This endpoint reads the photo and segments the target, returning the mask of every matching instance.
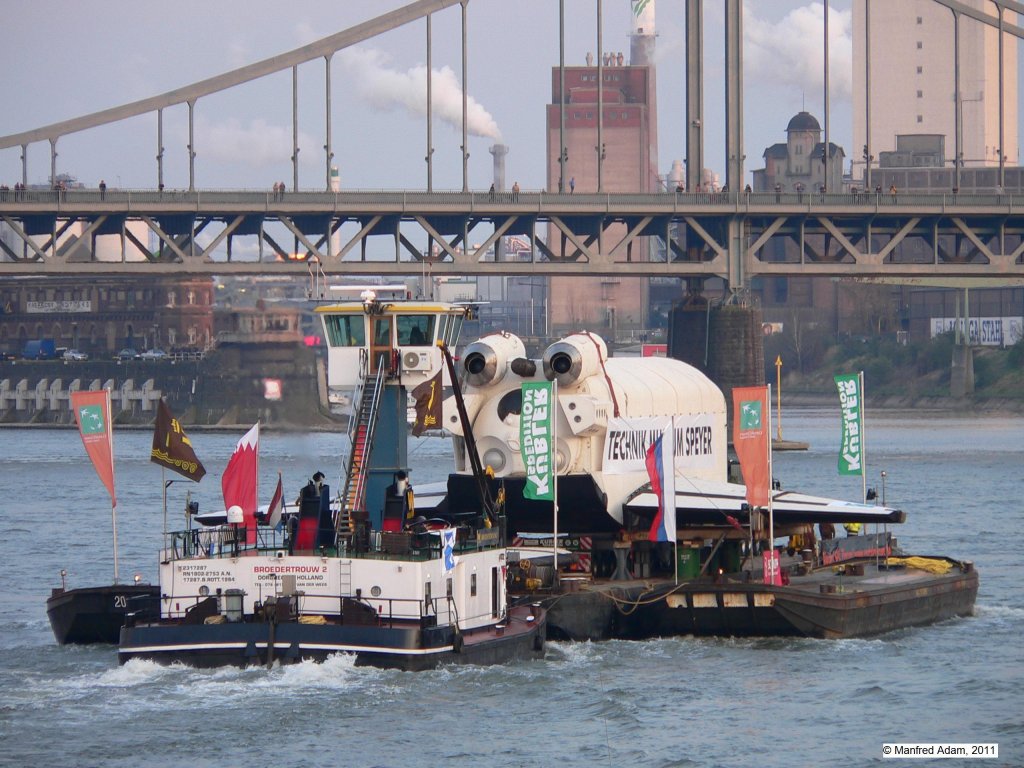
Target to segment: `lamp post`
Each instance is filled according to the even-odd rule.
[[[778,355],[775,364],[777,371],[777,417],[776,421],[777,429],[777,441],[782,442],[781,415],[781,370],[782,364],[781,355]]]

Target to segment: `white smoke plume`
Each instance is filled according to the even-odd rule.
[[[823,55],[823,32],[824,4],[817,2],[793,10],[776,24],[760,18],[754,13],[759,4],[747,2],[744,11],[744,68],[753,80],[765,79],[777,84],[793,85],[808,93],[820,93],[824,86]],[[839,10],[829,6],[829,57],[830,97],[840,99],[852,99],[852,14],[850,10]]]
[[[261,118],[254,119],[244,124],[234,117],[214,122],[201,115],[196,120],[196,151],[201,158],[232,163],[243,163],[251,167],[262,168],[291,159],[293,138],[291,127],[272,125]],[[317,140],[301,130],[298,137],[300,147],[315,146]],[[313,160],[300,153],[300,162]],[[188,136],[183,134],[185,142]]]
[[[388,67],[390,56],[376,49],[353,48],[340,51],[337,56],[355,84],[359,96],[374,108],[385,110],[402,108],[412,115],[425,116],[427,111],[426,96],[427,69],[422,64],[403,72]],[[461,132],[462,122],[462,92],[457,76],[448,66],[433,70],[431,86],[434,115]],[[473,135],[501,141],[501,134],[494,119],[487,110],[471,97],[467,97],[467,131]]]

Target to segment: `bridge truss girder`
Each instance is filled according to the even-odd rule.
[[[0,273],[178,272],[195,274],[307,272],[307,262],[318,262],[325,273],[416,275],[429,263],[434,274],[517,274],[720,277],[736,288],[758,274],[861,276],[963,275],[1020,278],[1024,273],[1024,205],[950,205],[945,201],[848,203],[849,195],[826,196],[820,205],[804,196],[744,195],[552,195],[532,193],[492,200],[476,194],[370,193],[305,193],[272,198],[262,193],[112,193],[101,199],[93,192],[75,190],[58,197],[43,193],[15,201],[0,199],[0,220],[10,231],[7,244],[0,239]],[[95,260],[97,236],[121,235],[120,259],[113,262]],[[501,237],[523,235],[530,248],[502,260]],[[258,246],[238,255],[235,243],[240,237],[254,238]],[[370,247],[382,237],[392,241],[388,248]],[[135,262],[125,258],[130,246],[139,257]]]

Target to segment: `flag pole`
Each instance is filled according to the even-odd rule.
[[[867,493],[866,478],[867,474],[866,465],[866,440],[864,428],[865,414],[865,403],[864,374],[863,370],[858,372],[858,380],[860,396],[859,422],[861,449],[862,500],[866,505],[867,499]]]
[[[113,580],[114,584],[119,583],[118,550],[116,512],[116,496],[112,500],[111,510],[112,518],[113,573]],[[110,389],[104,389],[106,402],[106,412],[108,416],[110,435],[108,442],[110,456],[111,478],[113,479],[114,456],[113,441],[112,406]]]
[[[775,557],[774,542],[773,491],[773,480],[771,434],[771,387],[770,382],[767,386],[767,417],[766,432],[767,438],[765,442],[767,454],[768,478],[767,476],[768,488],[769,538],[769,553],[771,560],[771,577],[773,586],[777,583],[778,575],[778,565]]]
[[[166,539],[168,531],[167,508],[167,489],[168,485],[166,481],[166,469],[161,465],[162,502],[163,508],[163,527],[164,545],[166,548]]]
[[[550,466],[552,475],[553,505],[553,582],[557,586],[558,580],[558,480],[557,457],[557,417],[558,387],[557,378],[552,383],[552,402],[549,409],[551,427]]]
[[[678,528],[676,523],[675,510],[676,501],[675,496],[675,444],[676,436],[674,414],[670,415],[670,434],[673,445],[673,449],[672,456],[673,460],[671,469],[673,474],[673,481],[672,485],[673,491],[673,497],[671,500],[673,507],[673,531],[674,577],[675,585],[679,584],[678,571]]]

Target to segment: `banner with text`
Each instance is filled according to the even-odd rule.
[[[553,386],[551,382],[524,382],[522,386],[522,405],[520,425],[520,437],[521,453],[526,471],[525,498],[537,500],[554,500],[553,458],[554,454],[553,435]]]
[[[603,470],[606,475],[645,472],[647,451],[668,425],[670,417],[648,417],[644,418],[609,418],[603,453]],[[713,469],[717,460],[712,414],[689,414],[675,416],[674,465],[677,472],[689,469]]]
[[[1001,317],[973,317],[966,320],[963,318],[931,317],[930,337],[934,338],[941,334],[950,332],[958,327],[961,334],[967,335],[970,344],[986,346],[1013,346],[1024,337],[1024,319],[1020,316],[1005,316]]]
[[[768,507],[770,496],[770,457],[771,445],[768,421],[770,417],[767,386],[733,388],[733,445],[738,458],[746,489],[746,501],[753,507]]]
[[[859,374],[848,374],[833,377],[838,389],[841,407],[842,431],[838,462],[839,475],[863,475],[862,445],[863,425],[862,398]]]

